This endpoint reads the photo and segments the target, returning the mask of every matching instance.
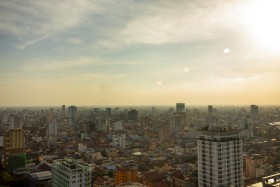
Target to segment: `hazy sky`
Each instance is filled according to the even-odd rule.
[[[277,9],[280,5],[278,0],[162,0],[59,0],[35,0],[1,0],[0,7],[0,106],[27,105],[125,105],[165,105],[180,102],[191,104],[280,104],[280,24],[279,19],[280,13]]]

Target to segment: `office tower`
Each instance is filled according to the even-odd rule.
[[[128,111],[128,120],[137,120],[138,115],[138,111],[134,109],[130,109],[132,110]]]
[[[169,122],[170,130],[171,134],[176,135],[178,134],[180,130],[186,123],[185,124],[186,120],[186,113],[176,113],[171,116],[170,117],[170,122],[169,120],[170,124]]]
[[[208,116],[211,117],[213,116],[213,106],[212,105],[208,105]]]
[[[149,127],[150,120],[148,116],[144,116],[141,121],[142,123],[142,127],[145,127],[143,128],[148,127]]]
[[[170,137],[170,128],[169,128],[166,126],[165,126],[159,129],[159,140],[162,142],[169,139]]]
[[[96,129],[96,124],[93,122],[87,122],[83,124],[82,125],[83,129],[85,133],[89,134],[95,131]]]
[[[184,115],[176,114],[174,116],[174,120],[175,126],[183,126],[184,124],[184,118],[185,116]]]
[[[62,159],[54,160],[52,167],[52,187],[91,187],[91,179],[92,169],[90,165],[81,161],[82,160],[77,160],[69,158],[65,159]]]
[[[113,134],[112,139],[113,145],[114,147],[118,147],[124,149],[126,148],[126,135],[124,131],[122,130],[118,131],[117,131]]]
[[[253,121],[258,120],[259,114],[258,106],[256,105],[251,105],[250,107],[251,111],[250,109],[251,118]]]
[[[122,163],[117,165],[116,168],[116,170],[114,174],[115,180],[115,185],[117,185],[128,182],[137,182],[138,178],[137,175],[138,169],[137,164],[133,161],[126,161]]]
[[[7,128],[12,129],[17,128],[22,129],[22,117],[19,115],[9,115],[8,120],[9,127]]]
[[[48,112],[48,120],[49,122],[53,120],[54,119],[54,115],[53,108],[50,108]]]
[[[239,131],[231,130],[228,126],[212,125],[203,129],[198,140],[198,187],[217,187],[227,186],[244,187],[243,174],[243,169],[242,146],[242,141],[239,136]]]
[[[10,129],[6,131],[4,138],[3,146],[4,160],[4,166],[10,168],[12,168],[8,170],[17,169],[16,166],[10,167],[9,165],[13,164],[12,161],[14,159],[11,159],[20,155],[25,155],[24,138],[24,131],[21,129]],[[24,164],[20,164],[19,167],[23,167],[25,166],[25,162]]]
[[[106,108],[106,112],[107,116],[111,116],[111,108]]]
[[[75,125],[77,117],[77,107],[75,106],[72,106],[68,107],[68,122],[71,126]]]
[[[65,116],[65,105],[62,105],[62,115]]]
[[[176,112],[185,112],[185,103],[176,103]]]
[[[116,121],[118,122],[114,123],[114,128],[113,126],[114,130],[115,131],[123,130],[123,126],[122,121]]]
[[[57,135],[57,129],[58,125],[56,121],[54,121],[52,122],[47,125],[46,134],[46,135],[48,138],[53,136]]]

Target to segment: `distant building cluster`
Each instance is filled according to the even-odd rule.
[[[208,187],[229,186],[239,187],[256,185],[267,186],[278,186],[280,169],[280,111],[278,106],[260,106],[255,105],[245,106],[190,106],[180,102],[171,107],[142,107],[81,107],[64,105],[60,107],[0,108],[0,153],[1,157],[0,176],[6,176],[0,180],[0,186],[20,185],[18,186],[87,187],[133,186],[146,187]]]

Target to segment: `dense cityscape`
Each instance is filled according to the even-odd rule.
[[[280,144],[279,140],[280,130],[280,111],[278,106],[259,106],[255,105],[247,106],[189,106],[184,103],[178,103],[170,107],[166,106],[150,107],[141,106],[131,107],[78,107],[74,106],[50,107],[37,107],[1,108],[0,113],[0,131],[1,165],[0,184],[4,186],[69,187],[141,186],[156,187],[233,186],[268,186],[277,182],[280,170]]]
[[[280,40],[280,0],[100,0],[0,0],[0,187],[280,187]]]

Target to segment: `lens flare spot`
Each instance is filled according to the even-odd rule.
[[[224,54],[228,54],[230,51],[230,49],[229,48],[225,48],[224,50]]]
[[[162,82],[161,81],[157,81],[156,85],[157,83],[157,86],[161,86],[162,84]]]

